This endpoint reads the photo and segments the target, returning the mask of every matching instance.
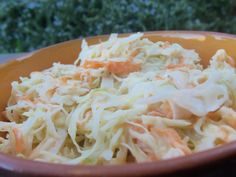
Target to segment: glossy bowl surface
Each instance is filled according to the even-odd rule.
[[[236,141],[217,148],[193,154],[188,156],[155,162],[138,164],[102,166],[89,166],[79,165],[73,166],[57,164],[52,164],[26,160],[10,156],[0,153],[0,174],[6,176],[28,176],[69,177],[113,177],[128,176],[132,177],[141,176],[148,176],[167,175],[176,176],[181,173],[181,174],[193,171],[199,170],[204,167],[220,161],[224,161],[236,155]],[[38,50],[22,57],[0,65],[0,111],[3,111],[5,107],[11,91],[11,82],[18,79],[21,76],[27,76],[34,71],[39,71],[50,67],[53,62],[72,63],[77,57],[80,50],[81,40],[77,39],[62,43]],[[222,48],[226,50],[229,55],[236,59],[236,36],[228,34],[209,32],[179,31],[158,31],[154,32],[146,32],[144,37],[148,37],[151,41],[166,41],[179,43],[181,45],[185,48],[194,49],[199,53],[202,60],[202,64],[206,65],[211,57],[217,50]],[[94,44],[107,39],[109,37],[105,35],[103,36],[89,37],[87,40],[89,44]],[[125,36],[129,34],[123,34],[120,36]]]

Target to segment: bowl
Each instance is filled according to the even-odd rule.
[[[137,164],[115,165],[99,166],[73,165],[52,164],[28,160],[15,157],[0,153],[0,174],[6,177],[18,176],[57,177],[113,177],[128,176],[133,177],[166,175],[171,176],[194,176],[214,172],[218,169],[227,168],[229,173],[229,163],[236,154],[236,141],[222,146],[212,149],[186,156],[165,160],[153,162]],[[0,111],[3,111],[5,107],[11,91],[11,82],[18,79],[21,76],[26,76],[35,71],[39,71],[50,67],[53,62],[60,62],[66,64],[72,63],[77,57],[80,51],[81,39],[77,39],[61,43],[32,52],[24,56],[0,65]],[[185,48],[194,49],[199,53],[202,60],[202,64],[206,66],[210,59],[217,49],[224,48],[231,57],[236,58],[236,35],[225,34],[221,33],[209,32],[179,31],[157,31],[153,32],[145,32],[143,37],[146,37],[153,41],[166,41],[179,43],[181,45]],[[109,35],[102,35],[104,36],[89,37],[87,40],[89,44],[94,44],[107,39]],[[126,36],[130,34],[123,34],[119,36]],[[212,169],[214,164],[216,168]]]

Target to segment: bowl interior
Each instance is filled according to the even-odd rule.
[[[50,67],[53,62],[58,62],[66,64],[72,64],[77,57],[80,51],[81,40],[78,39],[62,43],[45,48],[31,53],[21,58],[16,59],[4,64],[0,65],[0,111],[4,111],[9,97],[11,92],[11,82],[18,79],[21,76],[28,76],[31,72],[35,71],[39,71]],[[184,48],[196,50],[199,54],[202,59],[202,63],[205,67],[208,63],[210,58],[217,50],[222,48],[226,50],[228,54],[234,58],[236,58],[236,50],[234,49],[236,45],[236,36],[219,33],[201,32],[169,31],[163,32],[149,32],[145,33],[144,37],[146,37],[153,41],[166,41],[178,43],[184,47]],[[107,39],[109,36],[99,36],[95,37],[86,38],[89,44],[94,44]],[[189,161],[192,157],[193,162],[197,162],[195,158],[204,158],[204,152],[203,155],[198,156],[198,157],[194,155],[189,158]],[[235,148],[235,143],[234,146],[226,146],[225,150],[233,153],[233,149]],[[216,152],[217,153],[222,151],[216,151],[212,150],[212,158]],[[149,166],[154,171],[156,168],[156,166]],[[14,159],[4,163],[9,163],[17,160]],[[25,168],[28,164],[27,162],[23,162],[22,165],[25,163]],[[125,36],[129,34],[123,34],[120,36]],[[47,168],[46,165],[42,167]],[[211,153],[208,153],[209,157]],[[221,154],[222,158],[224,156]]]

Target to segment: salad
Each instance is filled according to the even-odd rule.
[[[209,65],[205,68],[200,64],[201,59],[194,50],[185,49],[178,44],[166,42],[152,42],[148,38],[144,38],[142,33],[137,33],[126,37],[120,37],[116,34],[112,34],[107,41],[101,42],[95,45],[89,45],[83,40],[78,58],[73,64],[54,63],[52,67],[40,72],[32,72],[29,77],[20,77],[19,81],[12,82],[12,91],[6,108],[3,113],[6,120],[0,122],[0,130],[5,136],[0,137],[0,152],[24,158],[46,162],[69,164],[121,164],[154,161],[188,155],[197,152],[216,147],[229,142],[236,140],[236,73],[234,61],[222,48],[211,58]]]

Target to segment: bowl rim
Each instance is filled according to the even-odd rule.
[[[48,163],[24,159],[6,154],[0,153],[0,169],[7,171],[11,173],[27,175],[46,176],[77,177],[96,176],[130,176],[157,175],[169,174],[178,171],[190,169],[196,167],[205,165],[211,162],[218,161],[227,158],[231,156],[236,155],[236,140],[235,142],[231,142],[216,148],[194,153],[190,155],[159,161],[143,163],[136,163],[120,165],[107,165],[103,166],[99,165],[69,165]],[[207,36],[228,38],[232,38],[236,40],[236,35],[218,32],[198,31],[177,31],[151,31],[143,32],[147,37],[150,35],[156,35],[160,36],[164,34],[195,34]],[[68,40],[70,41],[63,42],[31,52],[30,57],[37,53],[48,48],[53,47],[81,39]],[[110,35],[101,35],[97,36],[88,37],[85,39],[94,39],[107,37]],[[13,61],[8,61],[0,65],[0,70],[2,66],[6,66],[9,62],[9,64]],[[133,33],[125,33],[123,34],[118,34],[122,36],[131,34]],[[27,55],[19,58],[21,59],[27,59]]]

